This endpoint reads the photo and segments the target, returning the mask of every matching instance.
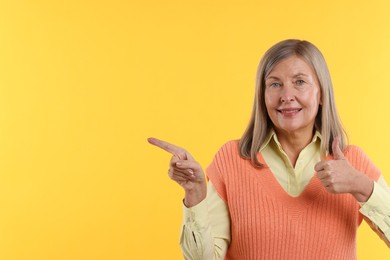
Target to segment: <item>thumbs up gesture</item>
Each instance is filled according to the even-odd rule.
[[[345,157],[339,146],[339,139],[338,137],[333,140],[332,146],[333,156],[333,160],[323,160],[315,165],[315,170],[319,179],[328,192],[339,194],[342,193],[351,193],[359,202],[363,202],[367,201],[371,194],[373,189],[373,182],[365,175],[354,168]]]
[[[194,159],[186,150],[182,148],[164,141],[154,138],[149,138],[148,141],[149,143],[158,147],[166,151],[172,155],[169,166],[168,173],[169,177],[180,185],[185,191],[185,198],[184,202],[187,207],[191,207],[199,203],[206,197],[207,189],[204,173],[201,166]]]

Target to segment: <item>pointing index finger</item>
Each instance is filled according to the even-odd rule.
[[[185,151],[183,148],[182,148],[161,140],[154,138],[149,138],[147,139],[149,143],[158,147],[172,154],[173,155],[178,155],[186,152]]]

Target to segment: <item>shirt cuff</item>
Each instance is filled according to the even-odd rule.
[[[201,201],[201,202],[194,206],[189,208],[185,206],[184,201],[183,204],[183,221],[184,225],[189,226],[195,229],[200,230],[200,229],[206,227],[205,223],[208,223],[209,216],[208,215],[208,208],[207,199],[205,199]]]
[[[373,192],[367,202],[365,202],[362,206],[359,212],[371,220],[382,232],[386,237],[390,238],[390,207],[389,203],[390,199],[390,193],[384,188],[375,182],[374,183],[374,187]]]

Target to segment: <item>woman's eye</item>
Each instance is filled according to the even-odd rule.
[[[280,83],[274,82],[275,83],[271,83],[270,86],[270,87],[274,88],[279,87],[282,85]]]
[[[297,85],[301,85],[305,83],[305,81],[303,80],[297,80],[296,83]]]

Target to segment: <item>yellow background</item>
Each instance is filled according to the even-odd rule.
[[[185,1],[181,0],[99,1],[74,0],[62,1],[0,1],[0,260],[37,259],[182,259],[178,244],[181,219],[182,190],[166,176],[169,155],[147,144],[146,138],[152,136],[164,139],[187,148],[205,168],[219,147],[228,140],[239,138],[247,124],[252,104],[256,67],[261,56],[273,43],[288,38],[306,39],[317,45],[326,57],[333,78],[338,108],[352,143],[361,146],[390,182],[389,131],[390,78],[389,73],[390,47],[390,5],[387,0],[357,1],[353,0],[307,1],[259,1]],[[364,224],[358,232],[358,259],[390,259],[389,248]]]

